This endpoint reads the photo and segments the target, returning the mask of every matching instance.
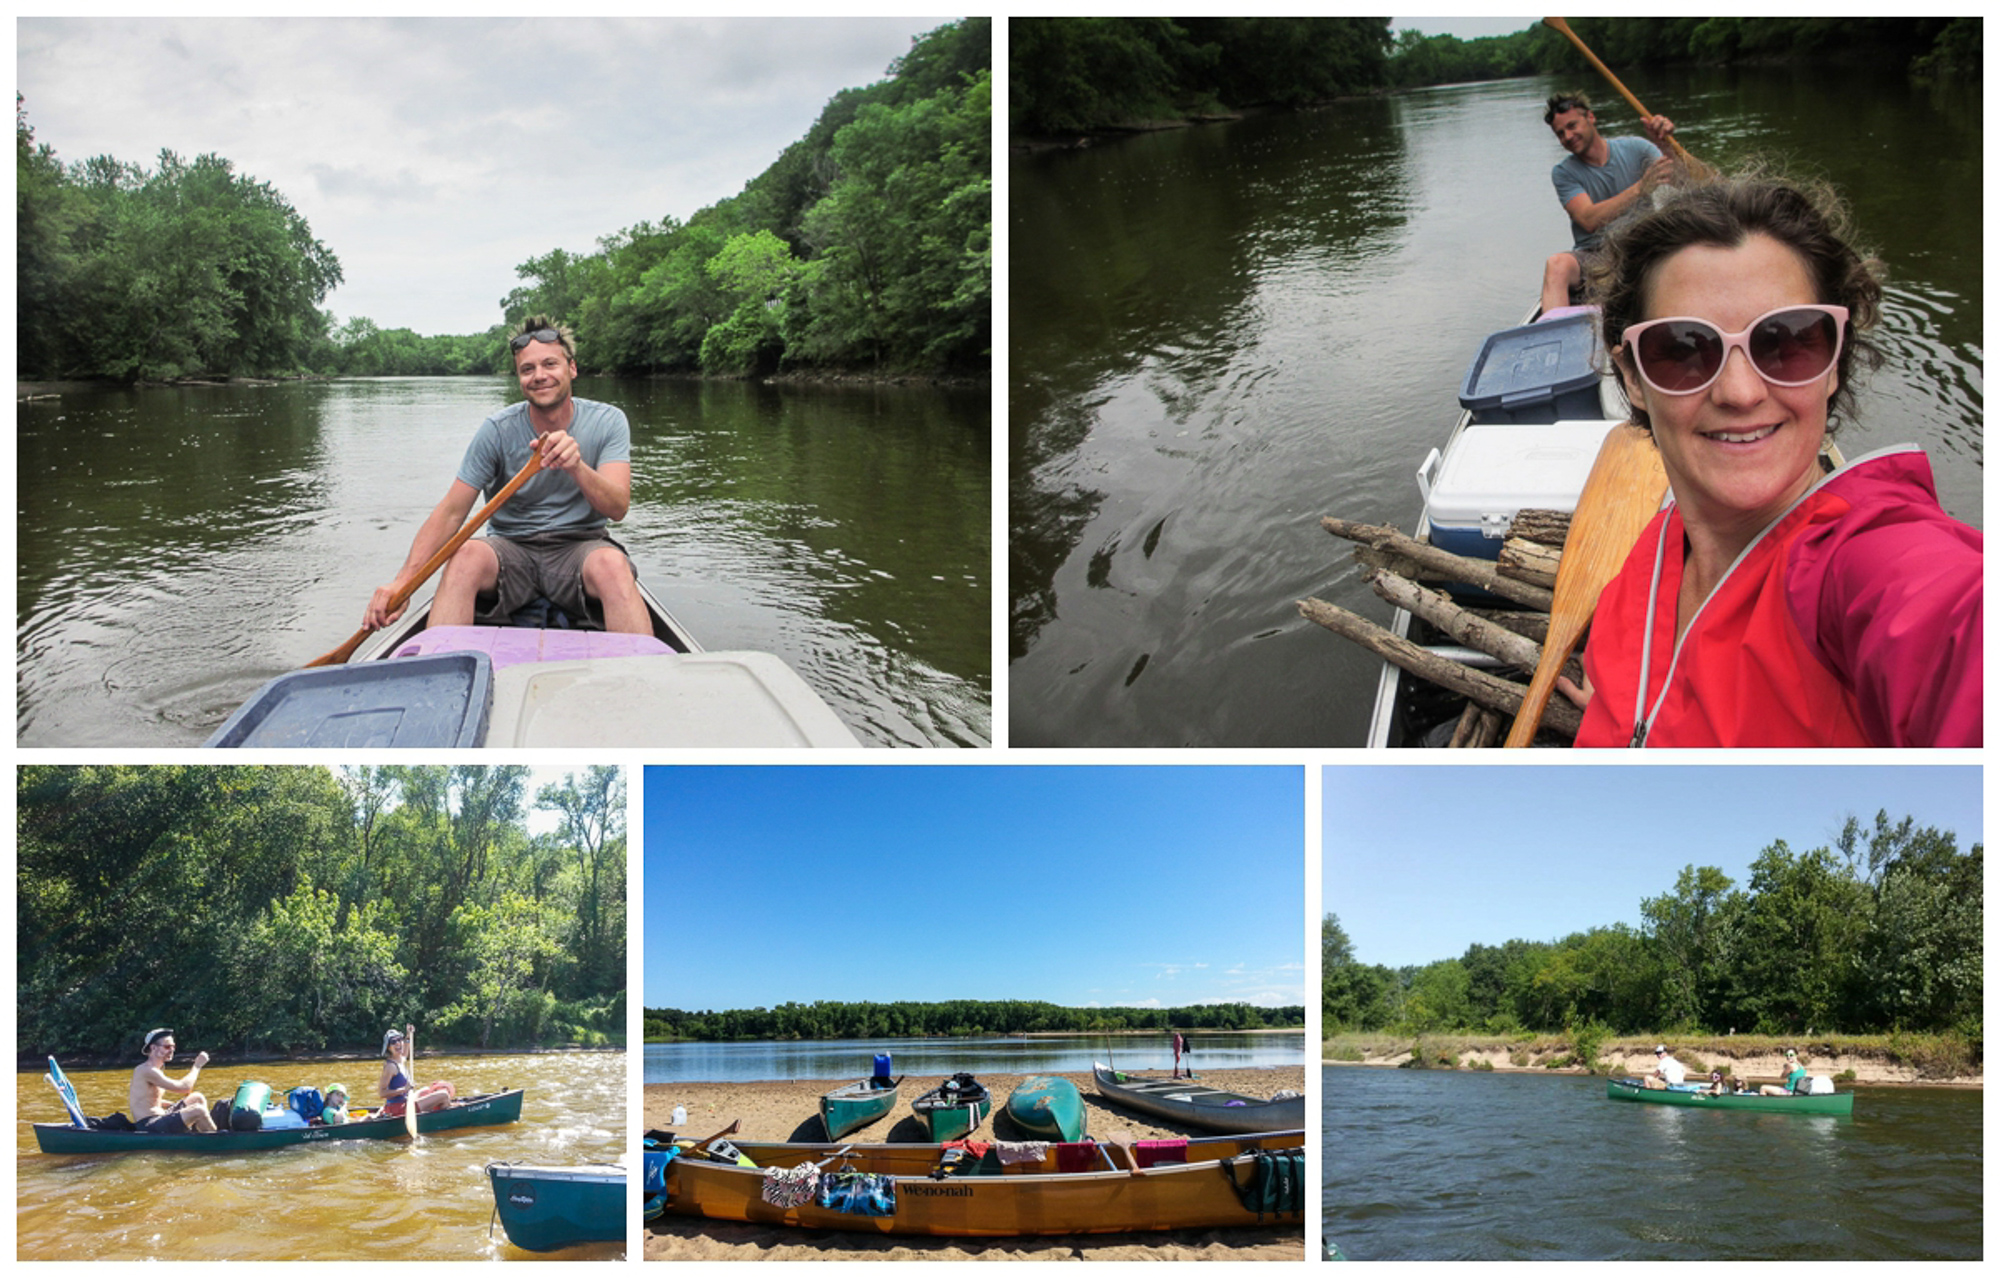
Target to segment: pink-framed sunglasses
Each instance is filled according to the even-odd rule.
[[[1687,396],[1705,389],[1718,379],[1732,348],[1741,348],[1753,369],[1769,384],[1790,387],[1809,384],[1825,375],[1835,364],[1842,348],[1849,310],[1838,305],[1808,304],[1777,308],[1756,318],[1742,331],[1727,334],[1708,321],[1692,317],[1666,317],[1631,325],[1625,330],[1621,348],[1630,352],[1641,378],[1661,393]]]

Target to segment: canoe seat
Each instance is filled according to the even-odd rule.
[[[466,650],[486,652],[495,669],[526,663],[672,653],[673,649],[654,636],[579,630],[549,630],[494,626],[438,626],[420,632],[398,646],[392,655],[397,658]]]

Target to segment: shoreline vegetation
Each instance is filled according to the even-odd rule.
[[[622,766],[593,765],[539,786],[527,765],[162,765],[28,765],[17,770],[17,1058],[136,1065],[147,1027],[172,1027],[187,1059],[204,1049],[216,1060],[299,1059],[328,1050],[375,1057],[385,1028],[416,1024],[419,1059],[438,1043],[499,1053],[552,1044],[627,1047],[626,779]],[[536,813],[553,818],[541,834],[528,828]]]
[[[191,377],[502,375],[509,365],[505,334],[527,314],[555,315],[576,331],[580,365],[589,372],[633,376],[667,373],[732,380],[784,377],[889,380],[990,377],[992,335],[991,18],[965,17],[919,35],[877,82],[836,92],[807,131],[732,196],[681,217],[673,213],[603,233],[592,252],[552,248],[514,267],[521,284],[496,303],[501,320],[482,333],[425,335],[353,315],[342,322],[320,306],[344,280],[340,260],[281,193],[213,153],[187,160],[167,149],[153,168],[103,155],[70,162],[34,135],[27,104],[17,92],[17,220],[19,367],[29,379],[172,385]]]
[[[1264,1007],[1241,1003],[1218,1003],[1179,1007],[1070,1007],[1034,1000],[957,1000],[932,1001],[783,1003],[770,1008],[688,1011],[676,1008],[645,1008],[642,1021],[644,1041],[829,1041],[882,1038],[964,1038],[1131,1032],[1146,1034],[1242,1032],[1268,1028],[1303,1030],[1304,1006]]]
[[[1558,73],[1595,86],[1597,74],[1561,34],[1535,23],[1510,34],[1470,39],[1392,30],[1387,18],[1033,18],[1014,18],[1010,25],[1009,148],[1016,152],[1076,148],[1103,139],[1232,120],[1263,111],[1312,108],[1336,101],[1446,85]],[[1886,64],[1903,66],[1913,78],[1981,77],[1983,32],[1980,18],[1577,18],[1570,24],[1609,64],[1621,68],[1677,65]]]
[[[1785,1071],[1783,1052],[1788,1045],[1797,1049],[1810,1073],[1828,1075],[1840,1086],[1947,1086],[1983,1089],[1983,1067],[1963,1040],[1950,1035],[1839,1036],[1789,1040],[1760,1036],[1679,1035],[1626,1036],[1596,1044],[1594,1059],[1586,1064],[1575,1037],[1560,1035],[1491,1035],[1467,1033],[1412,1035],[1361,1032],[1332,1034],[1322,1041],[1322,1065],[1335,1065],[1625,1077],[1651,1072],[1654,1046],[1664,1044],[1694,1080],[1719,1069],[1728,1079],[1779,1082]]]
[[[1983,843],[1960,851],[1957,834],[1878,811],[1871,826],[1848,816],[1833,844],[1795,851],[1779,838],[1755,857],[1743,887],[1716,866],[1686,865],[1670,891],[1638,901],[1639,927],[1617,922],[1550,941],[1473,942],[1461,956],[1395,968],[1362,962],[1335,914],[1324,914],[1322,929],[1322,1056],[1330,1061],[1451,1068],[1649,1072],[1652,1046],[1665,1043],[1694,1076],[1715,1068],[1777,1082],[1783,1049],[1796,1047],[1812,1072],[1861,1083],[1979,1083],[1983,1078]]]
[[[204,1070],[290,1063],[379,1063],[382,1054],[365,1047],[292,1052],[213,1052]],[[574,1053],[619,1053],[627,1050],[625,1043],[614,1041],[597,1044],[572,1043],[549,1045],[483,1048],[467,1045],[433,1045],[422,1041],[422,1030],[419,1026],[419,1068],[424,1058],[459,1058],[528,1055],[556,1055]],[[66,1072],[134,1068],[143,1058],[135,1053],[130,1056],[82,1053],[57,1057]],[[38,1074],[47,1072],[46,1057],[18,1057],[16,1074]],[[199,1047],[179,1053],[166,1069],[170,1074],[183,1072]]]

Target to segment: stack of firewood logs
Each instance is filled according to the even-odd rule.
[[[1302,616],[1358,643],[1408,672],[1466,697],[1469,701],[1449,744],[1455,748],[1498,745],[1525,697],[1527,674],[1535,669],[1547,631],[1558,564],[1569,521],[1567,512],[1526,509],[1514,517],[1497,562],[1456,555],[1412,538],[1391,527],[1324,517],[1320,523],[1330,534],[1357,543],[1353,558],[1369,570],[1369,584],[1380,597],[1426,621],[1456,643],[1487,654],[1522,672],[1522,682],[1506,679],[1433,652],[1347,610],[1313,597],[1297,603]],[[1574,740],[1582,715],[1560,694],[1550,699],[1541,730]],[[1478,587],[1514,607],[1464,607],[1427,583],[1450,581]],[[1565,669],[1572,681],[1581,684],[1581,665],[1573,658]]]

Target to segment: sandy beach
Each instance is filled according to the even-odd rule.
[[[649,1228],[644,1253],[647,1260],[1124,1260],[1302,1260],[1305,1254],[1301,1225],[1032,1239],[952,1239],[900,1238],[707,1221],[668,1215]],[[799,1080],[743,1083],[648,1084],[644,1090],[644,1127],[704,1138],[740,1119],[742,1138],[771,1141],[823,1141],[817,1098],[845,1080]],[[1067,1074],[1085,1098],[1091,1135],[1104,1138],[1126,1134],[1139,1139],[1200,1135],[1109,1106],[1097,1094],[1088,1072]],[[846,1138],[870,1143],[925,1142],[928,1136],[909,1103],[941,1082],[943,1077],[912,1076],[904,1080],[895,1109],[884,1119]],[[1255,1096],[1305,1089],[1303,1065],[1279,1068],[1202,1071],[1202,1079],[1214,1086]],[[981,1080],[1001,1103],[1024,1075],[980,1075]],[[677,1129],[669,1121],[675,1106],[685,1106],[688,1120]],[[979,1135],[991,1138],[994,1119],[988,1119]]]

